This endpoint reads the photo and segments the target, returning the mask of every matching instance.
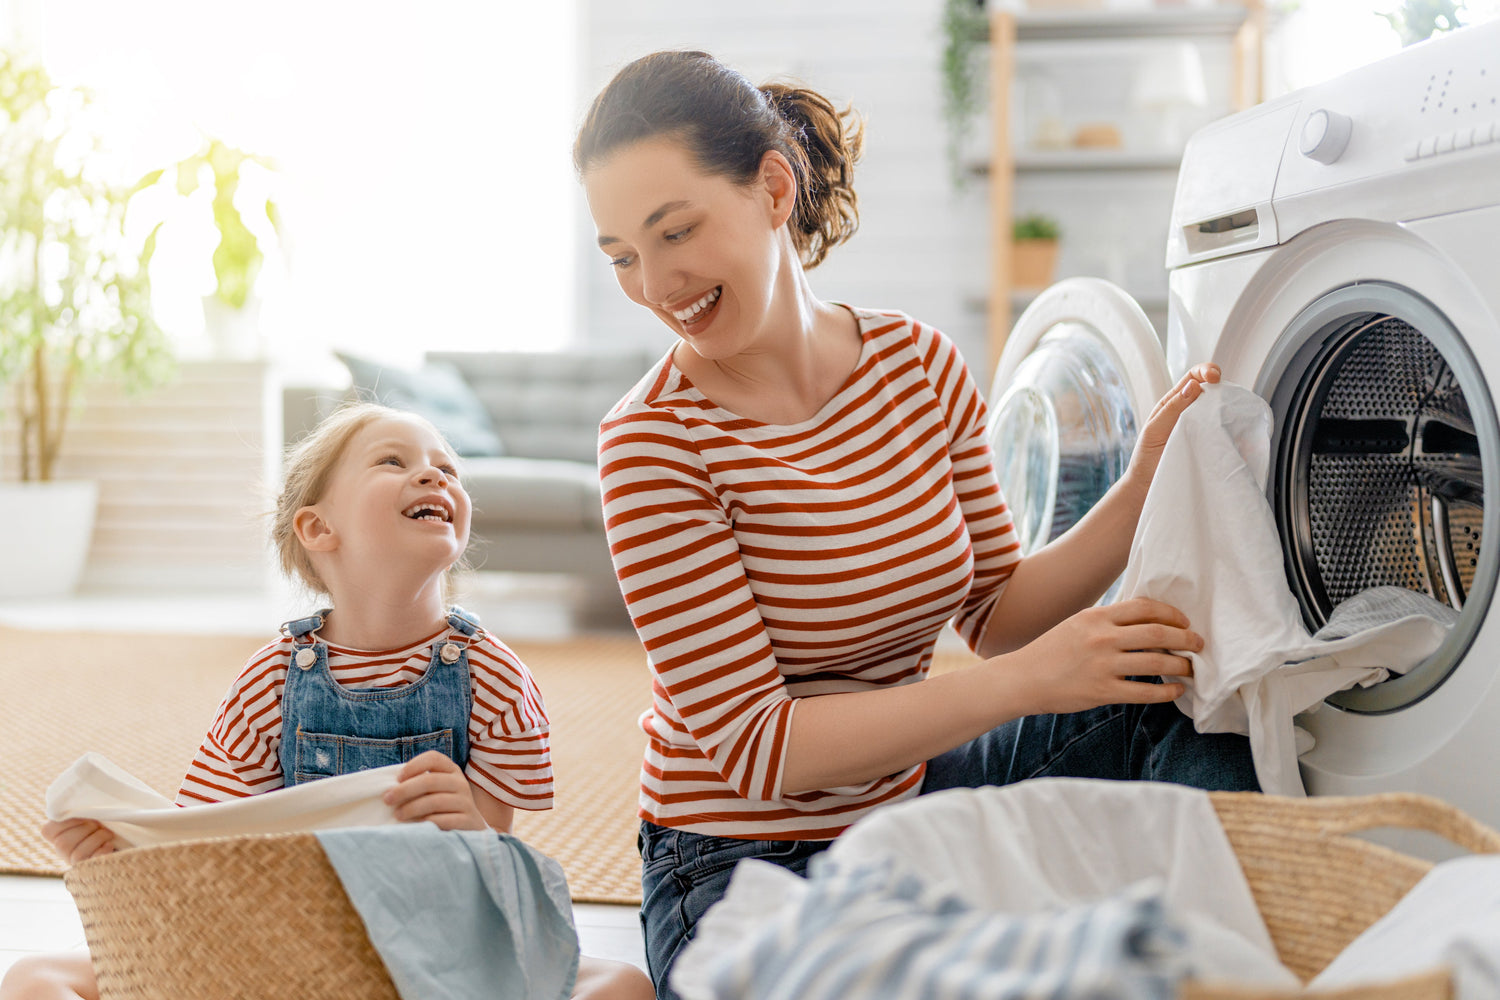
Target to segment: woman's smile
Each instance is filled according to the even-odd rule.
[[[722,295],[723,286],[717,286],[684,308],[668,311],[682,325],[684,333],[691,336],[701,332],[711,323],[718,310],[718,305]]]

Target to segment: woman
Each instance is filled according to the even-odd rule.
[[[600,458],[608,536],[618,578],[654,671],[653,704],[641,720],[649,739],[642,775],[643,924],[648,961],[659,996],[668,997],[667,972],[704,910],[721,896],[738,859],[760,857],[798,871],[854,820],[884,804],[942,788],[1004,783],[1040,775],[1149,778],[1223,789],[1255,789],[1247,742],[1236,736],[1200,736],[1171,703],[1202,641],[1177,609],[1146,600],[1091,607],[1121,570],[1159,455],[1179,415],[1219,372],[1206,365],[1189,373],[1147,420],[1126,475],[1072,531],[1023,560],[991,463],[983,399],[950,341],[909,317],[819,300],[804,274],[857,227],[857,205],[850,179],[862,136],[819,94],[780,85],[758,88],[701,52],[661,52],[627,65],[595,100],[575,142],[575,159],[604,250],[627,297],[653,311],[681,340],[601,424]],[[938,631],[950,620],[983,661],[937,678],[926,677]]]

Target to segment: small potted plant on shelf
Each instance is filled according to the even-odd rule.
[[[1051,284],[1055,270],[1058,249],[1059,229],[1057,222],[1047,215],[1030,214],[1018,218],[1013,222],[1012,239],[1012,287],[1019,289],[1042,289]]]
[[[20,481],[0,481],[0,551],[5,553],[0,596],[44,596],[68,593],[75,585],[88,551],[97,496],[95,482],[59,481],[57,474],[68,423],[91,376],[114,376],[131,388],[157,383],[171,372],[171,352],[152,312],[149,267],[155,244],[155,229],[142,242],[126,238],[125,213],[138,188],[102,176],[89,98],[85,91],[55,86],[43,69],[0,51],[0,414],[9,426],[2,442],[16,449],[14,458],[0,450],[0,472]]]
[[[206,181],[212,185],[210,203],[217,241],[211,257],[216,287],[203,300],[205,331],[215,355],[242,356],[258,353],[259,298],[254,289],[266,256],[259,237],[247,222],[245,214],[250,214],[258,230],[262,219],[266,228],[261,233],[281,240],[280,216],[276,204],[270,199],[243,212],[237,201],[246,168],[272,170],[276,168],[270,159],[238,149],[215,137],[207,137],[199,150],[168,168],[151,173],[142,182],[143,187],[155,186],[169,173],[177,195],[190,199]]]

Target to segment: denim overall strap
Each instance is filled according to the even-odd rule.
[[[286,787],[312,780],[404,762],[428,750],[438,749],[464,768],[469,754],[468,727],[472,701],[470,670],[466,649],[478,630],[475,620],[454,608],[447,619],[455,634],[440,636],[432,645],[428,667],[419,679],[399,687],[356,690],[339,685],[328,668],[328,646],[315,635],[326,613],[286,623],[281,630],[294,639],[282,696],[282,736],[278,754]]]

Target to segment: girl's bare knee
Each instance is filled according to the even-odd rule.
[[[98,987],[88,953],[82,952],[26,956],[13,964],[0,981],[0,1000],[98,1000]]]
[[[654,1000],[655,992],[650,979],[638,968],[631,964],[582,956],[572,1000]]]

